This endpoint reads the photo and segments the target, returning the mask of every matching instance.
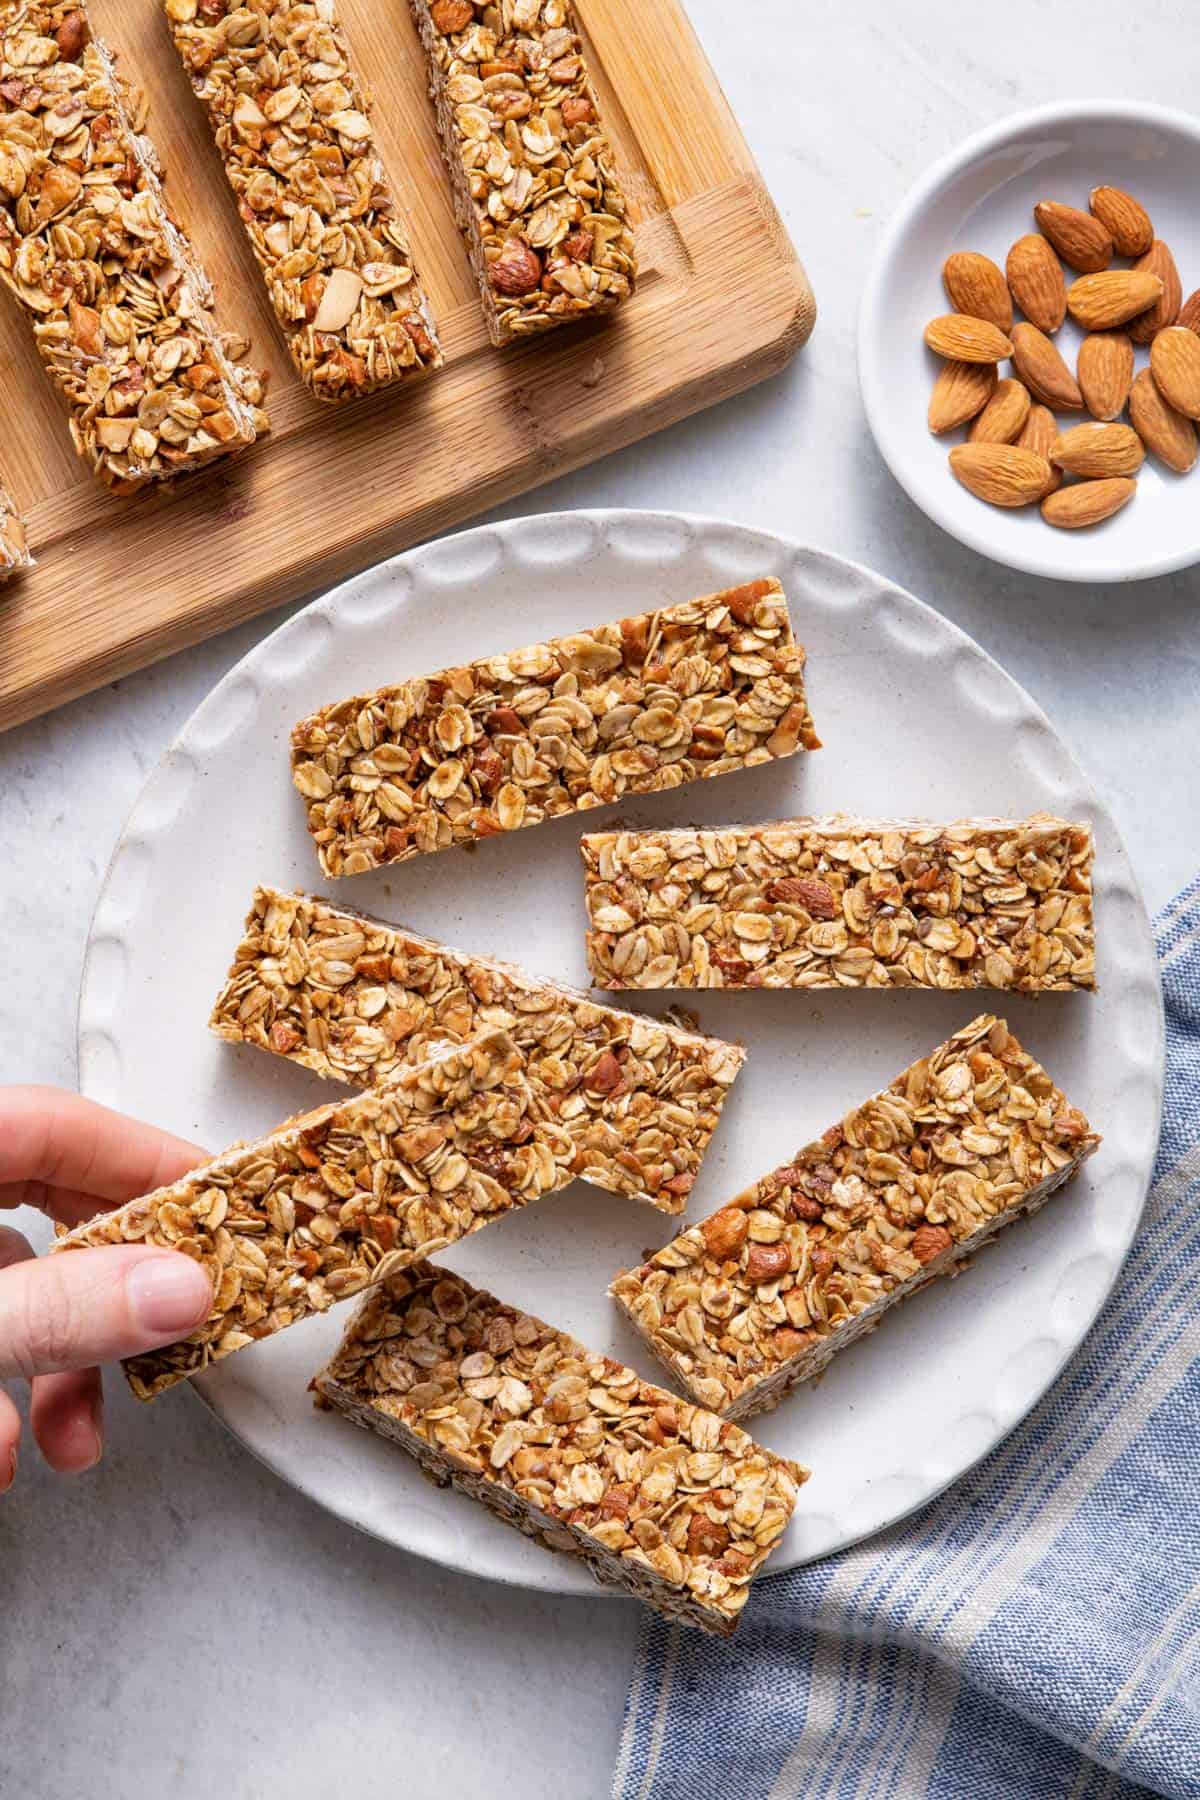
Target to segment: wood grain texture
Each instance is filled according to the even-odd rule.
[[[252,362],[270,369],[271,437],[244,457],[173,485],[125,499],[109,496],[73,455],[61,407],[38,365],[26,323],[0,295],[0,463],[27,521],[39,567],[0,596],[0,730],[16,724],[267,608],[321,587],[777,373],[808,338],[816,315],[810,286],[678,0],[577,0],[596,82],[639,220],[640,292],[617,316],[500,352],[489,346],[440,159],[414,26],[398,0],[381,16],[379,0],[343,0],[342,13],[359,68],[373,92],[380,151],[398,187],[446,353],[446,368],[409,389],[331,409],[312,401],[290,367],[214,150],[156,4],[95,0],[92,17],[130,76],[151,90],[150,131],[162,155],[171,202],[218,287],[217,321],[252,338]]]

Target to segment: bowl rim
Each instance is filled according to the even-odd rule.
[[[1200,150],[1200,115],[1150,101],[1102,98],[1057,101],[1006,115],[963,140],[931,165],[906,193],[888,223],[874,254],[861,299],[858,317],[857,362],[860,391],[870,431],[882,460],[911,501],[947,534],[1000,566],[1050,579],[1097,585],[1124,583],[1178,572],[1200,562],[1200,534],[1193,548],[1155,556],[1143,554],[1106,572],[1064,569],[1032,552],[998,551],[982,526],[978,529],[952,515],[950,509],[918,492],[907,471],[906,459],[891,452],[886,424],[888,392],[882,357],[879,352],[881,322],[891,265],[912,223],[945,184],[984,155],[1029,130],[1105,119],[1152,126],[1190,138]]]

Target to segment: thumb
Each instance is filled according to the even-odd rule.
[[[113,1246],[87,1249],[20,1262],[0,1272],[0,1380],[89,1367],[167,1344],[186,1336],[206,1318],[212,1306],[211,1282],[200,1265],[178,1251],[144,1246]]]

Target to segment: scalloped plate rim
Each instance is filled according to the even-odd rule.
[[[188,741],[241,676],[251,674],[307,619],[318,614],[335,627],[338,603],[443,546],[476,538],[518,539],[532,525],[543,531],[583,518],[598,526],[602,541],[583,553],[585,558],[604,552],[603,534],[610,521],[666,521],[690,531],[764,542],[789,563],[809,556],[841,576],[853,576],[911,607],[940,640],[936,655],[963,654],[1021,705],[1012,728],[1026,720],[1057,744],[1071,776],[1087,794],[1089,810],[1110,835],[1138,909],[1157,1002],[1157,1035],[1147,1070],[1155,1091],[1155,1140],[1163,1086],[1164,1023],[1150,923],[1128,856],[1110,813],[1043,709],[994,657],[951,620],[888,577],[855,560],[775,532],[708,515],[660,509],[604,507],[538,513],[481,525],[410,549],[317,596],[272,630],[226,671],[194,709],[144,781],[109,860],[93,914],[82,971],[77,1012],[79,1089],[87,1094],[93,1059],[85,1038],[95,1026],[88,1016],[97,945],[105,902],[124,853],[141,841],[143,815],[182,759],[201,760]],[[446,1543],[413,1542],[356,1513],[350,1500],[338,1503],[312,1490],[276,1446],[254,1441],[238,1424],[220,1395],[221,1368],[190,1383],[203,1405],[266,1467],[306,1497],[368,1535],[464,1573],[518,1587],[575,1596],[612,1596],[570,1559],[539,1553],[497,1522],[486,1553],[463,1552],[448,1532]],[[878,1533],[924,1507],[986,1457],[1032,1411],[1068,1363],[1107,1301],[1139,1224],[1153,1164],[1153,1145],[1143,1149],[1144,1180],[1139,1203],[1128,1212],[1120,1238],[1110,1247],[1108,1279],[1086,1318],[1068,1336],[1058,1333],[1056,1364],[1005,1410],[990,1403],[991,1440],[943,1475],[925,1478],[921,1494],[875,1520],[802,1554],[788,1554],[786,1542],[769,1567],[772,1574],[833,1554]],[[369,622],[372,630],[412,603],[410,592]],[[754,1428],[770,1441],[769,1415]],[[981,1409],[963,1402],[961,1421]],[[664,1372],[647,1366],[642,1371],[665,1380]]]

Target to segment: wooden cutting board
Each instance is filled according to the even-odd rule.
[[[422,56],[405,0],[341,0],[352,50],[372,92],[381,153],[398,186],[447,357],[443,370],[406,390],[331,409],[312,400],[299,382],[278,336],[216,152],[172,46],[157,0],[94,0],[93,21],[152,99],[148,129],[160,150],[170,198],[216,285],[218,323],[252,338],[251,362],[270,368],[271,436],[239,460],[126,499],[107,494],[71,450],[62,405],[40,369],[26,322],[0,293],[0,471],[27,519],[38,569],[0,589],[0,730],[13,725],[272,606],[331,585],[368,565],[776,373],[808,338],[816,315],[811,289],[720,89],[678,0],[577,0],[592,67],[626,182],[639,214],[640,291],[621,315],[500,352],[489,345],[452,207],[425,89]]]

